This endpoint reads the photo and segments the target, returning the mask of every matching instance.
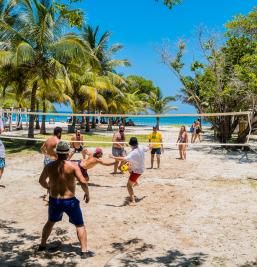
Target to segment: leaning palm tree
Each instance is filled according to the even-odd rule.
[[[26,72],[33,82],[30,99],[30,111],[35,112],[36,95],[38,88],[38,80],[46,81],[60,76],[64,79],[69,79],[64,64],[72,60],[79,62],[83,62],[89,53],[85,43],[80,40],[75,34],[63,34],[63,29],[67,26],[65,16],[61,11],[57,16],[55,6],[50,2],[42,0],[20,0],[16,5],[12,14],[14,18],[11,24],[5,20],[0,20],[0,38],[5,45],[1,47],[1,56],[5,58],[6,64],[12,64]],[[30,115],[28,137],[34,137],[34,115]]]
[[[156,88],[156,90],[152,92],[151,91],[151,96],[148,100],[148,108],[152,111],[157,115],[163,114],[171,110],[174,110],[178,108],[170,105],[170,102],[177,100],[172,96],[163,97],[163,96],[160,89],[158,88]],[[160,118],[158,115],[156,118],[156,126],[159,130]]]

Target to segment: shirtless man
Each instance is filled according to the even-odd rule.
[[[81,134],[80,130],[76,129],[75,135],[73,137],[72,135],[71,141],[74,141],[70,143],[70,147],[73,149],[70,154],[69,159],[71,159],[74,154],[77,153],[82,153],[84,159],[84,156],[85,158],[83,151],[83,136]],[[75,141],[77,142],[74,142]]]
[[[122,125],[119,126],[119,131],[115,133],[114,133],[112,141],[113,142],[112,153],[115,157],[124,157],[125,155],[124,145],[126,145],[122,142],[126,142],[125,141],[125,133],[124,135],[125,127]],[[124,162],[116,160],[116,162],[114,165],[114,170],[113,174],[117,174],[118,167],[120,170],[121,168],[121,167],[124,163]],[[119,143],[117,142],[121,142],[123,143]]]
[[[100,164],[106,166],[110,166],[115,164],[116,162],[116,161],[109,163],[107,163],[102,160],[103,152],[101,148],[96,148],[95,152],[93,153],[86,151],[86,153],[88,156],[88,158],[86,159],[82,159],[79,163],[78,165],[84,177],[87,181],[89,181],[89,177],[87,171],[87,170],[91,169],[97,165],[98,164]]]
[[[57,158],[57,153],[56,155],[55,149],[61,138],[62,130],[62,128],[60,127],[55,127],[54,130],[54,135],[48,138],[41,147],[41,151],[44,155],[44,166],[56,160]]]
[[[80,207],[79,201],[75,196],[76,179],[78,180],[84,192],[84,199],[87,204],[89,201],[89,192],[87,182],[83,176],[77,164],[67,160],[70,150],[69,146],[66,142],[60,141],[56,147],[57,160],[46,165],[39,179],[39,182],[43,188],[49,190],[50,194],[48,212],[48,220],[43,229],[41,243],[37,251],[44,251],[46,248],[46,243],[55,223],[62,220],[63,212],[69,216],[69,221],[76,226],[77,234],[81,248],[81,257],[86,258],[94,256],[93,252],[87,250],[87,233],[84,225],[82,213]]]

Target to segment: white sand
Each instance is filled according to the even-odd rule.
[[[241,266],[247,262],[252,262],[252,266],[256,266],[257,250],[257,237],[256,233],[257,221],[257,183],[253,179],[257,179],[257,163],[255,154],[249,154],[249,159],[244,158],[240,161],[243,154],[206,148],[201,151],[195,150],[188,151],[188,161],[181,161],[176,159],[178,152],[174,150],[167,150],[162,157],[162,165],[160,170],[155,169],[146,171],[135,191],[140,200],[135,207],[124,205],[127,196],[126,187],[127,175],[115,176],[110,175],[111,167],[104,168],[100,166],[89,171],[91,200],[89,204],[81,203],[86,224],[88,230],[89,248],[96,252],[96,257],[82,261],[78,255],[79,247],[74,227],[68,223],[68,217],[64,215],[63,221],[56,225],[49,241],[50,247],[49,252],[38,254],[34,252],[39,242],[42,228],[47,218],[47,207],[45,202],[40,198],[45,192],[37,182],[42,168],[42,155],[36,153],[17,156],[8,154],[7,165],[2,182],[6,185],[6,189],[0,189],[1,198],[0,203],[0,266],[87,266],[91,267],[112,266],[130,267],[139,266],[206,266]],[[82,199],[83,194],[78,185],[77,192],[77,198]],[[146,155],[146,165],[149,166],[150,155]],[[110,151],[105,151],[106,156]]]

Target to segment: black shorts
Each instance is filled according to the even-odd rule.
[[[161,155],[161,148],[152,148],[151,153],[151,154],[155,155],[153,154]]]
[[[201,129],[199,128],[196,129],[196,134],[200,134],[201,133]]]

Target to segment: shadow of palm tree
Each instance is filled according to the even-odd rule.
[[[59,241],[57,241],[50,243],[46,252],[37,252],[38,244],[40,239],[40,235],[34,235],[26,233],[25,234],[25,230],[14,226],[18,223],[14,221],[0,220],[1,239],[0,242],[0,266],[3,267],[26,266],[39,267],[43,265],[39,262],[44,260],[44,266],[50,267],[51,266],[55,266],[60,267],[62,266],[75,267],[78,263],[72,259],[80,253],[80,248],[78,243],[70,244],[63,244]],[[55,228],[56,235],[62,239],[67,232],[59,228]]]
[[[165,255],[163,255],[156,257],[149,257],[143,258],[143,253],[154,249],[154,245],[143,242],[143,240],[135,238],[121,243],[113,243],[112,246],[114,249],[113,253],[114,255],[105,265],[104,267],[110,267],[114,266],[125,267],[133,267],[149,265],[159,266],[159,265],[167,267],[190,267],[199,266],[205,262],[207,255],[203,253],[195,253],[187,255],[177,250],[168,250]]]

